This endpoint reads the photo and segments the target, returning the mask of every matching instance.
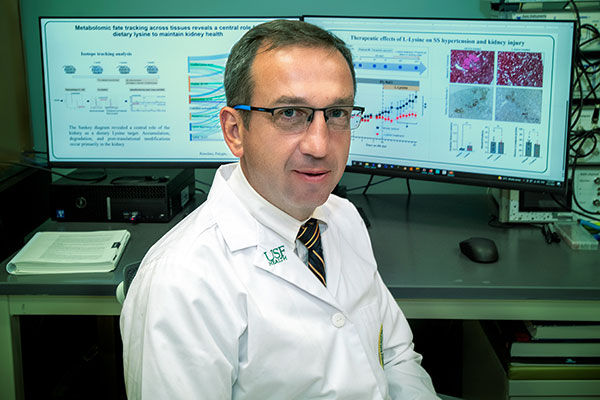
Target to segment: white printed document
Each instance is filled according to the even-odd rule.
[[[7,271],[14,275],[37,274],[109,272],[114,270],[130,237],[129,230],[109,230],[105,231],[79,232],[37,232],[7,265]]]

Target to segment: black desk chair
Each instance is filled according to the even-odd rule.
[[[116,297],[120,304],[123,304],[129,288],[139,268],[141,262],[140,261],[132,263],[126,265],[123,270],[123,280],[118,286],[116,290]]]

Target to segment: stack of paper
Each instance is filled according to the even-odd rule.
[[[600,398],[600,333],[598,323],[564,322],[498,321],[480,321],[506,373],[508,385],[508,399],[528,399],[555,398],[571,399],[580,396],[590,396],[590,398]]]
[[[114,270],[131,234],[126,230],[111,230],[107,231],[79,232],[37,232],[7,265],[7,271],[12,274],[45,274],[70,273],[108,272]]]
[[[583,322],[547,321],[524,321],[526,327],[531,335],[532,339],[539,340],[566,340],[571,339],[578,340],[583,340],[587,339],[600,341],[600,322]]]

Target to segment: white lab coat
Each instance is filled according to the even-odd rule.
[[[258,400],[325,399],[436,399],[430,379],[420,365],[420,356],[413,351],[412,334],[405,318],[379,276],[366,229],[359,215],[350,203],[333,195],[321,209],[329,223],[322,236],[326,257],[328,287],[324,287],[294,253],[293,245],[282,240],[281,236],[257,222],[231,190],[226,181],[234,166],[225,166],[218,171],[207,201],[158,242],[147,254],[128,292],[121,315],[125,377],[129,399],[254,399]],[[384,366],[380,364],[380,336]]]

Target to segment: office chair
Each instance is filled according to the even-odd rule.
[[[123,304],[128,290],[130,285],[134,278],[137,272],[141,262],[137,261],[126,265],[123,269],[123,281],[118,284],[116,291],[116,297],[120,304]]]

